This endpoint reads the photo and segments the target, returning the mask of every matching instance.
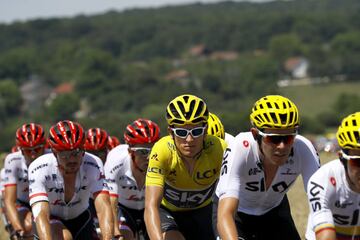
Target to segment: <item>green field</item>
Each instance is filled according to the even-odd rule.
[[[345,93],[348,94],[356,94],[360,96],[360,82],[356,83],[335,83],[314,85],[304,86],[299,86],[287,87],[279,88],[280,93],[290,98],[298,107],[301,115],[309,117],[318,115],[319,113],[326,112],[331,110],[335,102],[341,94]],[[313,100],[316,99],[316,101]]]

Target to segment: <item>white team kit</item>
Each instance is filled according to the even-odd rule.
[[[259,147],[251,132],[239,133],[225,151],[222,166],[220,179],[217,188],[216,193],[219,198],[233,197],[239,199],[239,205],[237,211],[256,216],[262,215],[279,205],[291,186],[299,175],[302,175],[305,190],[306,185],[310,177],[320,167],[319,159],[316,151],[310,141],[300,135],[296,135],[291,153],[286,163],[278,168],[277,172],[269,188],[265,189],[265,177],[261,161],[259,157]]]
[[[103,171],[102,166],[99,166],[97,157],[91,154],[85,153],[81,166],[77,175],[74,194],[71,200],[66,203],[64,193],[64,180],[58,168],[57,160],[53,154],[47,154],[43,155],[30,164],[29,169],[29,187],[30,205],[40,201],[46,201],[49,203],[51,215],[62,219],[67,220],[75,218],[85,211],[89,206],[89,199],[91,195],[95,196],[100,193],[108,193],[104,177],[102,173]]]
[[[113,195],[119,198],[118,199],[119,203],[129,208],[139,210],[144,209],[145,189],[145,184],[140,190],[138,187],[135,179],[132,173],[131,166],[132,161],[128,151],[129,145],[123,144],[116,147],[109,152],[104,166],[106,179],[109,189],[110,195]]]
[[[324,165],[310,178],[307,191],[310,208],[310,215],[306,235],[307,240],[315,240],[315,232],[325,228],[335,227],[337,235],[337,239],[347,240],[360,239],[360,194],[351,190],[347,181],[346,176],[345,169],[340,160],[334,160]]]
[[[2,179],[3,183],[3,187],[5,188],[9,186],[17,186],[17,199],[25,203],[29,203],[29,193],[28,188],[29,190],[28,175],[28,168],[26,164],[26,161],[21,151],[16,151],[18,152],[11,153],[6,156],[4,163],[4,174]],[[51,152],[50,150],[45,150],[47,151],[43,154]]]

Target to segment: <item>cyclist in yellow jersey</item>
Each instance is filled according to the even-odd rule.
[[[150,239],[215,239],[212,229],[212,197],[220,171],[223,152],[227,144],[221,139],[214,136],[207,135],[207,121],[209,113],[205,102],[196,96],[187,94],[176,97],[167,105],[167,118],[169,136],[164,137],[157,142],[152,149],[146,179],[145,202],[145,211],[144,216],[147,229]]]

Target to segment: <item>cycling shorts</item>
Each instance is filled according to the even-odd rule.
[[[267,240],[271,239],[282,240],[299,240],[301,239],[292,218],[289,204],[286,194],[283,199],[279,205],[266,213],[258,216],[254,215],[249,215],[241,212],[237,212],[235,216],[235,221],[239,238],[240,239],[242,238],[248,240]],[[217,208],[217,202],[218,201],[214,200],[214,209]],[[216,210],[212,212],[216,215]],[[216,227],[216,222],[214,224]]]
[[[60,223],[64,225],[71,233],[74,240],[99,240],[99,238],[96,232],[94,225],[92,216],[89,210],[87,209],[77,217],[73,219],[68,220],[64,220],[60,219],[59,218],[54,216],[50,216],[50,223]],[[33,222],[34,235],[34,239],[39,239],[35,223]]]
[[[18,199],[16,201],[16,205],[17,211],[30,211],[31,213],[31,205],[30,207],[29,203],[22,201]]]
[[[129,208],[119,203],[118,205],[119,209],[119,216],[118,214],[119,222],[119,228],[124,230],[129,229],[134,233],[132,234],[142,234],[145,239],[149,239],[149,238],[147,234],[146,228],[144,220],[144,209],[138,210]]]
[[[204,207],[192,210],[184,211],[171,211],[163,206],[160,206],[160,210],[161,228],[163,232],[174,230],[180,231],[187,240],[192,240],[205,239],[210,240],[215,239],[212,227],[212,204],[209,204]]]

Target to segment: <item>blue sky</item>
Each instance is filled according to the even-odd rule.
[[[0,0],[0,23],[10,23],[16,21],[23,21],[40,18],[59,17],[70,17],[81,14],[85,14],[87,15],[103,13],[112,10],[120,10],[135,8],[142,8],[157,7],[169,5],[178,5],[198,2],[207,3],[221,2],[223,0]],[[250,0],[253,2],[262,2],[268,0]],[[238,2],[242,0],[234,0]]]

